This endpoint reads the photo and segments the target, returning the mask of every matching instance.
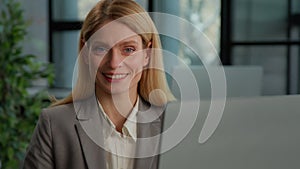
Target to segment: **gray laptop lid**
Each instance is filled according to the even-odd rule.
[[[198,141],[201,130],[209,109],[210,101],[201,101],[199,114],[193,127],[183,141],[172,149],[164,153],[160,156],[159,169],[181,169],[183,168],[196,169],[281,169],[285,168],[292,169],[300,169],[300,95],[295,96],[282,96],[227,99],[224,113],[221,122],[213,135],[204,144],[200,144]],[[165,116],[164,123],[164,130],[167,130],[173,123],[177,116],[180,105],[177,101],[168,105]],[[182,112],[188,115],[191,112]]]

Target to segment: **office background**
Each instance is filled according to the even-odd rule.
[[[294,0],[185,0],[136,0],[150,12],[161,12],[168,13],[179,16],[186,19],[206,34],[215,47],[219,54],[210,53],[203,48],[204,60],[200,61],[189,47],[174,39],[162,36],[162,40],[164,49],[173,53],[185,61],[188,65],[201,65],[203,61],[213,65],[220,64],[216,61],[216,57],[219,57],[223,65],[242,66],[260,66],[263,70],[261,95],[270,95],[295,94],[300,92],[299,74],[300,54],[300,23],[299,19],[300,11],[300,0]],[[49,61],[54,64],[56,72],[55,87],[54,93],[62,93],[62,91],[69,91],[72,86],[72,74],[77,55],[77,45],[80,27],[83,20],[88,11],[98,0],[36,0],[22,1],[24,6],[26,18],[31,21],[31,25],[29,29],[28,41],[24,44],[28,53],[33,53],[39,56],[41,60]],[[171,66],[176,66],[176,62],[173,61]]]
[[[165,62],[167,68],[176,68],[173,72],[182,72],[177,60],[182,59],[192,69],[200,88],[201,96],[206,93],[209,87],[207,74],[202,67],[203,63],[213,66],[224,65],[227,78],[228,96],[250,96],[259,95],[268,96],[294,94],[300,94],[300,47],[300,0],[177,0],[137,0],[147,11],[169,13],[184,18],[193,24],[207,36],[216,49],[217,53],[211,52],[202,41],[195,41],[201,50],[202,60],[197,57],[190,47],[175,39],[162,35],[163,48],[179,57]],[[23,43],[25,53],[37,55],[39,60],[52,63],[55,68],[55,81],[54,86],[46,90],[58,97],[64,97],[72,89],[72,76],[78,50],[77,46],[80,27],[84,17],[97,0],[20,0],[24,9],[25,17],[30,23],[28,34]],[[283,129],[296,146],[299,141],[299,135],[295,135],[290,129],[298,129],[298,98],[290,100],[285,97],[274,102],[274,97],[270,97],[266,102],[268,106],[264,106],[264,98],[258,98],[254,97],[249,100],[238,99],[232,103],[228,103],[229,107],[233,104],[233,112],[230,108],[227,113],[248,121],[244,115],[238,116],[240,112],[244,112],[245,106],[249,104],[253,109],[247,109],[247,115],[253,115],[253,125],[262,113],[267,113],[266,117],[274,117],[267,123],[261,122],[263,128],[271,124],[266,133],[275,132],[279,129]],[[289,142],[280,147],[271,147],[278,151],[291,149],[298,153],[298,148]],[[47,81],[34,81],[33,93],[43,88],[47,88]],[[252,123],[247,126],[243,126],[243,121],[237,118],[234,122],[239,123],[236,128],[250,130],[256,133],[256,129],[252,127]],[[269,144],[264,141],[265,133],[256,137],[262,146]],[[176,91],[178,86],[170,80],[172,90]],[[171,31],[179,31],[173,29],[183,25],[172,25]],[[201,35],[196,33],[193,37],[197,40]],[[241,132],[242,138],[249,133]],[[16,133],[8,136],[19,137]],[[282,118],[288,120],[284,122],[280,121]],[[224,122],[224,124],[232,124],[230,122]],[[278,126],[277,121],[283,124]],[[247,141],[240,144],[246,145]],[[270,138],[276,138],[275,134]],[[35,126],[33,122],[31,127]]]

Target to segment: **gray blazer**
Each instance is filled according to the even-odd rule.
[[[98,109],[95,98],[93,97],[79,102],[43,109],[29,145],[27,151],[22,168],[25,169],[106,169],[105,156],[106,151],[97,145],[103,143],[103,138],[101,135],[101,128],[103,121]],[[161,132],[161,116],[164,109],[163,107],[159,107],[151,106],[140,98],[139,109],[137,116],[138,120],[152,119],[156,119],[147,123],[137,123],[137,138],[146,138],[153,136],[158,136]],[[144,156],[144,158],[135,158],[134,167],[136,169],[154,169],[158,167],[158,155],[153,156]],[[153,142],[143,142],[138,140],[136,154],[144,154],[148,151],[153,151],[157,152],[159,149],[159,139]]]

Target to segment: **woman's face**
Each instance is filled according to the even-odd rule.
[[[108,23],[100,28],[90,39],[89,44],[89,57],[88,64],[90,64],[90,70],[95,78],[95,81],[97,90],[111,94],[117,94],[129,92],[130,95],[137,93],[138,82],[140,81],[142,73],[143,68],[147,65],[149,61],[149,57],[146,50],[144,48],[141,37],[124,24],[114,21]]]

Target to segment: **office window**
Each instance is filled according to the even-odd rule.
[[[53,16],[52,14],[54,21],[79,21],[80,21],[84,19],[86,15],[89,11],[99,0],[52,0]]]
[[[28,23],[27,33],[26,40],[22,43],[24,51],[22,51],[26,54],[33,54],[37,56],[39,60],[43,61],[48,61],[48,51],[49,53],[48,44],[48,11],[47,0],[41,0],[37,1],[31,0],[24,1],[26,0],[19,0],[24,10],[24,17]],[[36,6],[39,6],[39,8],[32,8],[32,3],[35,3]]]
[[[53,38],[53,63],[55,63],[55,75],[56,73],[55,82],[55,87],[60,88],[71,88],[72,86],[72,77],[75,64],[77,58],[78,48],[79,31],[77,30],[73,30],[69,31],[64,31],[54,32],[52,36]]]
[[[220,18],[221,0],[180,0],[164,1],[154,0],[154,7],[153,12],[159,12],[166,13],[178,16],[184,19],[191,24],[195,26],[199,31],[189,32],[187,33],[189,42],[200,47],[201,49],[200,55],[203,56],[200,61],[199,56],[198,57],[188,44],[184,44],[180,39],[176,39],[163,35],[161,36],[162,40],[162,44],[164,49],[172,53],[182,59],[186,64],[193,65],[201,65],[204,61],[208,65],[217,65],[220,63],[218,61],[220,49]],[[177,31],[179,34],[183,32],[188,32],[185,28],[186,25],[170,25],[171,23],[167,20],[165,23],[165,29],[168,29],[170,31]],[[176,64],[176,61],[167,61],[167,63],[171,63],[172,65]],[[217,51],[208,50],[206,50],[212,48],[212,45]],[[203,36],[202,33],[209,39],[199,38]],[[160,17],[154,18],[154,22]]]
[[[224,0],[222,6],[222,23],[223,27],[222,38],[222,49],[224,49],[221,55],[224,64],[235,65],[261,65],[264,69],[263,94],[267,95],[290,94],[295,94],[300,92],[299,77],[300,73],[299,66],[300,49],[299,51],[300,39],[299,33],[300,27],[300,0],[285,0],[287,1],[277,0]]]
[[[264,76],[262,84],[262,95],[275,95],[273,94],[285,95],[286,83],[287,60],[282,57],[286,55],[287,48],[284,46],[276,46],[268,45],[264,46],[256,45],[258,46],[253,45],[249,46],[237,46],[233,48],[232,57],[232,65],[254,65],[263,67]],[[275,85],[268,85],[273,84]]]
[[[205,50],[206,47],[201,48],[201,53],[204,57],[204,61],[212,65],[218,65],[218,53],[220,53],[222,64],[227,65],[260,65],[265,69],[264,73],[264,86],[263,93],[268,95],[281,94],[300,93],[300,88],[299,77],[300,73],[299,66],[300,62],[299,56],[300,34],[299,32],[300,4],[299,0],[289,0],[285,1],[277,0],[200,0],[174,0],[170,1],[148,0],[136,0],[149,11],[168,13],[184,18],[193,24],[207,36],[217,51],[217,54]],[[60,72],[72,72],[77,55],[77,43],[81,24],[85,16],[90,9],[99,0],[65,0],[61,1],[55,0],[50,0],[49,20],[50,42],[50,60],[56,65],[57,71],[55,82],[56,87],[65,88],[71,88],[71,76],[67,76]],[[168,36],[161,35],[163,48],[181,58],[187,63],[191,65],[198,65],[202,63],[188,45],[182,43],[178,40]],[[164,61],[172,66],[176,65],[177,61]],[[198,35],[192,35],[196,40]],[[174,25],[171,29],[178,29]],[[266,86],[272,86],[267,89]],[[199,46],[204,45],[200,43]]]
[[[79,31],[81,24],[87,13],[98,0],[50,0],[50,44],[51,49],[50,54],[50,60],[55,64],[56,72],[55,87],[60,88],[72,88],[72,78],[69,73],[74,71],[73,70],[77,55],[77,46],[76,42],[78,41]],[[185,0],[163,1],[159,1],[137,0],[137,2],[143,6],[146,10],[169,13],[184,18],[201,30],[209,39],[218,52],[221,45],[219,45],[220,33],[220,0]],[[163,48],[181,57],[189,64],[201,64],[201,62],[195,54],[184,44],[182,44],[162,35]],[[203,47],[202,54],[210,64],[218,64],[217,60],[218,54],[211,52],[205,51],[206,47]],[[160,7],[153,9],[155,4]],[[196,33],[193,37],[197,38]]]
[[[232,0],[232,8],[233,28],[232,33],[233,41],[272,41],[287,40],[286,32],[287,24],[286,20],[287,18],[287,11],[286,13],[287,5],[287,1],[277,0]]]
[[[72,77],[73,71],[77,57],[78,49],[78,44],[79,34],[82,22],[88,12],[99,0],[49,0],[50,12],[49,10],[50,30],[50,45],[51,49],[50,54],[50,61],[54,63],[55,69],[55,88],[70,89],[72,88]]]

